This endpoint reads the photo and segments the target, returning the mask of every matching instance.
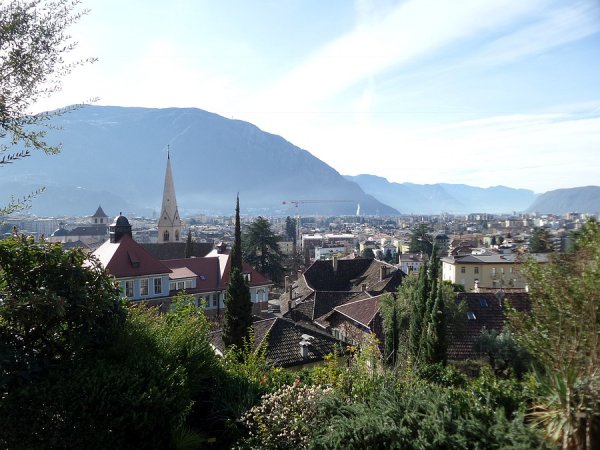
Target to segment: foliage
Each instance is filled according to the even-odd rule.
[[[2,366],[3,374],[0,392],[0,448],[171,448],[177,443],[199,441],[199,436],[190,427],[202,430],[207,403],[212,397],[217,362],[209,341],[209,326],[202,312],[194,308],[191,296],[181,295],[175,298],[173,311],[166,314],[142,306],[125,309],[112,279],[79,249],[64,251],[59,244],[36,243],[20,236],[0,243],[0,264],[3,269],[1,283],[4,299],[1,306]]]
[[[375,254],[372,248],[364,248],[362,252],[361,251],[361,256],[362,258],[375,259]]]
[[[297,243],[297,234],[296,219],[292,218],[289,216],[287,216],[285,222],[285,234],[288,239],[292,240],[294,247]]]
[[[529,241],[529,251],[532,253],[547,253],[552,252],[551,236],[548,230],[544,228],[535,228]]]
[[[77,11],[78,0],[8,0],[0,3],[0,167],[30,156],[32,150],[40,150],[48,154],[59,153],[60,146],[48,144],[45,140],[46,133],[49,126],[49,119],[68,110],[34,114],[30,114],[29,108],[39,100],[61,90],[61,79],[75,68],[95,59],[66,63],[64,59],[77,45],[67,33],[68,29],[81,18],[87,11]],[[12,199],[10,203],[0,210],[0,214],[8,214],[26,206],[28,201],[42,191],[38,190],[21,199]]]
[[[547,436],[552,442],[561,443],[564,448],[583,448],[591,446],[592,430],[598,424],[600,409],[600,224],[590,221],[585,224],[575,244],[575,252],[567,255],[555,255],[549,263],[541,264],[531,260],[524,264],[530,287],[531,314],[510,313],[510,322],[515,332],[518,343],[524,347],[540,365],[543,371],[540,375],[541,393],[535,400],[535,420],[545,428]]]
[[[243,339],[248,335],[248,331],[252,323],[252,306],[250,292],[248,284],[243,276],[241,242],[241,230],[239,210],[239,195],[236,202],[235,233],[235,241],[230,255],[231,263],[228,283],[225,298],[225,309],[223,325],[223,340],[226,346],[236,345],[240,349],[243,345]]]
[[[48,369],[61,363],[79,358],[107,344],[111,340],[114,333],[124,323],[126,311],[113,281],[94,259],[89,258],[80,248],[64,251],[61,244],[35,243],[33,239],[20,235],[16,235],[0,243],[0,291],[3,298],[0,304],[0,389],[9,389],[23,382],[28,382]]]
[[[382,321],[384,341],[384,349],[383,360],[385,364],[390,366],[395,367],[397,363],[400,343],[401,323],[401,314],[399,302],[392,294],[382,296],[380,313],[382,317]]]
[[[272,281],[279,282],[282,280],[284,271],[282,263],[282,255],[278,245],[279,237],[274,234],[269,221],[263,217],[259,216],[247,229],[242,239],[244,260],[252,266],[257,271],[269,277]]]
[[[223,325],[223,341],[227,347],[234,345],[241,347],[243,346],[243,339],[248,335],[252,322],[252,306],[249,287],[241,272],[235,267],[230,274],[225,299],[225,309]]]
[[[234,233],[234,243],[230,254],[231,262],[231,271],[236,268],[240,273],[243,271],[242,258],[242,243],[241,228],[240,217],[239,198],[239,194],[236,198],[235,220]]]
[[[328,397],[320,403],[320,421],[309,443],[309,448],[322,449],[344,448],[349,449],[377,448],[396,449],[422,449],[441,448],[456,449],[479,448],[493,449],[498,448],[512,448],[529,449],[542,447],[539,435],[525,425],[522,414],[516,414],[510,420],[501,408],[496,408],[491,404],[482,403],[467,389],[446,388],[416,380],[398,382],[393,386],[385,385],[376,390],[365,400],[349,403],[335,396]]]
[[[242,417],[242,421],[248,429],[248,435],[243,441],[243,448],[262,449],[298,448],[307,446],[311,432],[318,426],[318,401],[331,394],[332,389],[318,386],[306,386],[297,381],[290,385],[286,386],[275,392],[264,396],[260,404],[252,408]]]
[[[476,348],[481,352],[487,354],[489,364],[496,376],[508,377],[514,375],[520,379],[529,368],[532,362],[529,355],[517,342],[514,335],[510,330],[506,329],[499,333],[494,330],[483,329],[475,344]]]
[[[432,254],[433,247],[432,238],[430,234],[431,230],[430,226],[426,224],[420,224],[414,228],[412,232],[409,248],[409,253],[419,253],[421,252],[428,255]]]

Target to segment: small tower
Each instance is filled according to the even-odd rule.
[[[91,224],[95,226],[108,226],[109,224],[109,219],[105,212],[103,210],[101,206],[100,205],[94,214],[91,218]]]
[[[132,237],[132,228],[127,218],[121,214],[115,218],[113,223],[110,225],[109,229],[110,243],[116,243],[126,234]]]
[[[158,243],[181,242],[181,230],[182,224],[179,216],[170,162],[170,154],[168,153],[161,213],[158,223]]]

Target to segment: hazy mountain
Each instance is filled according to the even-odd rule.
[[[345,176],[347,180],[354,181],[360,185],[364,191],[403,213],[435,214],[440,212],[457,213],[483,212],[500,213],[525,210],[535,199],[535,192],[524,189],[516,189],[500,186],[485,188],[474,187],[462,184],[426,184],[400,183],[390,182],[384,178],[367,174],[355,176]]]
[[[335,170],[306,151],[295,146],[279,136],[264,132],[250,123],[229,119],[198,109],[158,109],[88,106],[56,118],[53,123],[62,129],[48,132],[49,142],[64,144],[62,152],[54,156],[36,154],[9,166],[1,167],[0,204],[5,204],[9,194],[22,195],[39,186],[47,186],[48,190],[33,202],[32,212],[39,214],[92,214],[100,203],[108,214],[127,213],[150,213],[160,210],[168,144],[171,150],[171,161],[180,213],[184,215],[198,212],[232,214],[235,207],[235,195],[239,192],[242,212],[290,215],[296,213],[292,206],[282,205],[283,200],[338,200],[338,202],[308,203],[300,206],[300,214],[355,214],[359,202],[363,214],[393,214],[398,212],[368,195],[355,183],[344,178]]]
[[[529,212],[563,214],[569,212],[592,213],[600,213],[600,186],[587,186],[574,188],[553,190],[540,195],[528,209]]]

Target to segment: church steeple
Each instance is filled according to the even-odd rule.
[[[161,212],[158,224],[158,243],[177,242],[181,241],[181,228],[182,224],[180,219],[178,210],[173,179],[171,169],[169,149],[168,151],[163,196]]]

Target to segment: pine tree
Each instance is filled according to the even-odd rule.
[[[244,260],[260,273],[269,277],[272,281],[279,282],[283,279],[284,269],[282,262],[283,256],[279,248],[279,236],[275,235],[271,229],[270,221],[260,216],[249,226],[243,236],[243,252]]]
[[[242,269],[241,246],[241,232],[239,212],[239,195],[236,204],[235,239],[230,257],[231,261],[229,279],[225,300],[225,309],[223,329],[223,338],[224,344],[228,347],[232,345],[242,348],[244,339],[249,334],[249,330],[252,324],[252,306],[249,287],[247,282],[243,276]]]

